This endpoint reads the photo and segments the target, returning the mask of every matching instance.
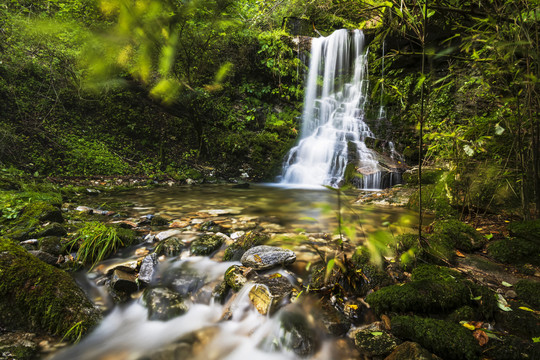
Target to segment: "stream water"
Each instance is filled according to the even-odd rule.
[[[141,292],[132,295],[132,300],[120,305],[110,305],[102,322],[80,343],[54,355],[53,360],[76,359],[153,359],[294,359],[299,358],[322,359],[344,359],[352,356],[342,342],[325,331],[320,315],[320,309],[310,296],[305,296],[282,307],[272,315],[262,315],[255,309],[248,296],[251,287],[249,283],[221,304],[211,294],[230,266],[240,262],[222,262],[219,254],[211,257],[192,256],[188,250],[180,255],[160,260],[150,287],[168,287],[182,295],[189,310],[184,314],[166,321],[149,320],[148,312],[139,296]],[[227,227],[228,234],[243,228],[254,227],[277,238],[282,234],[301,233],[306,236],[316,233],[332,233],[336,226],[336,193],[324,188],[305,190],[253,184],[248,189],[237,189],[229,185],[204,185],[129,191],[116,195],[101,195],[96,199],[104,209],[115,203],[128,205],[125,215],[134,220],[146,215],[160,214],[172,220],[177,219],[197,225],[200,218],[214,220]],[[343,195],[340,199],[346,217],[355,216],[364,233],[352,242],[361,243],[365,235],[382,228],[388,229],[388,223],[400,224],[395,231],[409,231],[414,224],[414,215],[401,208],[355,205],[359,190]],[[102,304],[111,304],[104,286],[95,286],[104,273],[103,268],[129,260],[141,259],[139,249],[152,250],[155,244],[143,243],[123,251],[115,258],[108,260],[88,274],[81,274],[88,291]],[[300,291],[303,278],[295,272],[301,259],[297,259],[297,267],[281,268],[267,271],[287,278]],[[271,245],[288,247],[300,255],[301,243],[281,243],[274,239]],[[301,322],[301,328],[288,326],[292,318]],[[199,236],[195,228],[185,232]],[[324,207],[330,207],[330,212],[326,215]],[[154,233],[164,230],[146,229]],[[412,222],[402,222],[405,217]]]

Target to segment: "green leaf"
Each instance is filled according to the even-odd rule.
[[[499,124],[498,122],[495,126],[495,134],[498,135],[502,135],[502,134],[505,130],[504,128],[499,125]]]
[[[513,285],[505,281],[502,281],[502,285],[506,287],[512,287]]]
[[[477,301],[481,300],[482,296],[481,295],[473,298],[470,299],[476,301]]]
[[[383,334],[383,332],[379,331],[375,331],[371,332],[371,335],[375,336],[379,336]]]
[[[540,337],[536,337],[532,338],[533,343],[539,343],[540,341]]]
[[[335,265],[335,259],[330,259],[328,262],[326,267],[325,282],[327,281]]]

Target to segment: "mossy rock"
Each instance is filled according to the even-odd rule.
[[[462,275],[448,268],[431,265],[422,265],[414,270],[411,277],[413,281],[402,285],[394,285],[385,287],[367,296],[366,300],[377,314],[396,312],[401,313],[412,311],[420,313],[447,313],[465,305],[478,305],[482,315],[490,319],[496,305],[494,296],[489,290],[464,279]]]
[[[63,247],[61,240],[58,236],[48,236],[46,237],[40,238],[38,241],[39,250],[41,250],[55,256],[61,255]]]
[[[166,321],[184,314],[189,309],[182,296],[174,291],[166,287],[158,287],[154,288],[149,288],[145,289],[142,296],[144,305],[148,308],[148,319],[153,320]]]
[[[202,232],[211,232],[215,233],[220,232],[224,232],[225,230],[225,228],[211,220],[209,221],[207,221],[201,224],[199,230]]]
[[[502,337],[501,341],[490,341],[489,346],[484,350],[483,355],[484,358],[494,360],[507,360],[540,359],[540,343],[534,343],[512,335],[507,335]]]
[[[415,316],[396,316],[391,319],[392,333],[397,337],[403,340],[410,340],[418,343],[423,347],[437,355],[445,359],[452,360],[478,360],[481,350],[476,339],[472,336],[472,332],[461,325],[447,321]]]
[[[182,251],[187,247],[182,240],[178,238],[173,236],[162,241],[155,247],[154,252],[158,255],[164,255],[168,257],[172,257],[180,255]]]
[[[509,224],[508,228],[510,235],[530,241],[540,245],[540,220],[529,220],[531,221],[520,222],[516,222]]]
[[[254,274],[253,270],[244,266],[233,265],[227,269],[224,276],[224,280],[231,289],[236,292],[240,290],[248,281],[248,276],[253,276]],[[250,275],[250,270],[252,271]]]
[[[390,333],[383,331],[375,331],[368,329],[357,331],[354,335],[354,339],[355,345],[362,355],[363,354],[371,357],[376,356],[384,357],[390,354],[401,342],[400,340]]]
[[[22,211],[19,222],[25,221],[29,219],[36,219],[42,222],[48,221],[52,222],[63,223],[64,221],[61,211],[59,208],[60,204],[52,204],[41,201],[28,204]]]
[[[536,309],[536,310],[540,309],[540,282],[529,280],[520,280],[515,284],[514,288],[519,297],[523,301]]]
[[[158,215],[159,216],[153,216],[150,222],[150,225],[155,227],[168,225],[169,221],[169,220],[163,217]]]
[[[236,242],[228,246],[224,253],[223,260],[226,261],[239,261],[244,253],[246,251],[251,248],[255,246],[261,245],[265,243],[270,239],[269,235],[261,233],[254,231],[249,231],[236,240]]]
[[[526,338],[536,337],[540,336],[540,315],[530,311],[519,308],[529,305],[518,301],[511,303],[512,311],[498,311],[495,315],[495,319],[497,326],[501,327],[509,333]]]
[[[62,237],[67,235],[67,232],[65,228],[60,224],[56,222],[52,222],[43,228],[37,231],[37,233],[32,235],[38,238],[51,236]]]
[[[470,306],[469,305],[465,305],[465,306],[459,308],[454,311],[448,316],[447,320],[451,321],[455,323],[459,323],[461,321],[468,321],[475,320],[476,316],[475,314],[475,310]]]
[[[87,331],[99,321],[99,313],[70,276],[64,272],[40,261],[21,247],[4,238],[0,238],[0,321],[6,328],[34,331],[45,331],[51,334],[63,336],[78,322],[82,331]],[[79,335],[73,332],[68,337],[74,339]]]
[[[441,176],[445,171],[441,169],[432,170],[430,169],[423,169],[422,174],[422,184],[426,185],[431,184],[435,184],[440,180]],[[414,171],[410,171],[402,173],[402,179],[406,184],[415,186],[419,184],[418,177],[418,170]]]
[[[116,234],[120,240],[124,243],[124,246],[128,246],[133,244],[135,243],[137,238],[137,234],[134,230],[130,229],[127,229],[119,226],[115,226]]]
[[[203,236],[193,241],[191,245],[191,252],[195,255],[207,256],[211,254],[215,251],[219,249],[219,248],[223,243],[223,237],[216,235],[203,235]]]
[[[446,238],[442,241],[445,241],[453,247],[463,251],[470,252],[479,249],[484,245],[485,241],[482,235],[471,226],[464,223],[458,220],[452,219],[449,220],[439,221],[434,224],[434,232],[431,238],[433,238],[437,235]]]
[[[506,238],[497,240],[488,245],[488,254],[496,260],[505,263],[520,265],[527,263],[540,266],[540,254],[538,251],[538,245],[533,242],[519,238]]]

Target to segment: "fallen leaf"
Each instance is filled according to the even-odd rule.
[[[473,335],[477,340],[480,346],[483,346],[488,342],[489,338],[486,333],[485,331],[481,330],[478,329],[473,332]]]
[[[539,343],[540,341],[540,337],[534,337],[536,338],[532,338],[533,343]]]
[[[502,285],[506,287],[512,287],[513,285],[505,281],[502,281]]]
[[[467,322],[463,321],[461,322],[460,322],[464,327],[470,330],[474,330],[476,329],[475,326]]]
[[[378,331],[374,332],[376,331],[370,333],[374,336],[379,336],[383,334],[383,332]]]
[[[455,251],[455,252],[458,257],[460,257],[464,258],[466,256],[458,250]]]

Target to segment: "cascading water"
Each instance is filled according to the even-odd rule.
[[[374,135],[364,120],[364,106],[366,102],[368,86],[367,73],[368,68],[367,55],[363,48],[365,35],[358,29],[351,34],[347,30],[341,29],[326,37],[312,39],[311,56],[305,94],[301,133],[298,145],[291,149],[286,157],[280,182],[284,184],[313,185],[328,185],[336,187],[342,184],[347,166],[351,163],[362,176],[361,188],[368,189],[381,188],[381,168],[374,152],[365,145],[366,138],[374,138]]]

